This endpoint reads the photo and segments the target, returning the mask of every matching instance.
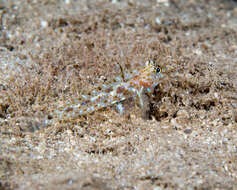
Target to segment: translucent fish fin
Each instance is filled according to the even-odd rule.
[[[124,114],[124,110],[123,105],[120,101],[119,103],[116,103],[116,110],[120,113],[118,114],[122,115]]]

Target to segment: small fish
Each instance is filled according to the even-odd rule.
[[[65,106],[58,109],[56,112],[59,118],[73,118],[78,116],[82,116],[99,110],[102,108],[108,107],[115,104],[118,104],[119,113],[123,113],[123,109],[120,103],[125,100],[129,98],[137,98],[139,104],[141,108],[144,106],[143,96],[142,96],[144,92],[148,93],[152,93],[155,87],[159,83],[159,79],[162,77],[161,68],[152,61],[147,61],[142,69],[134,71],[131,76],[127,77],[128,79],[117,82],[101,88],[103,91],[97,93],[94,89],[92,93],[94,96],[90,97],[84,96],[80,100],[74,100]],[[129,75],[123,74],[124,77]]]

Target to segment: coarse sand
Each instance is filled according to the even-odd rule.
[[[193,189],[237,189],[237,2],[232,0],[81,0],[0,0],[0,190],[27,189],[73,190],[80,189],[128,190]],[[117,76],[134,71],[139,63],[144,63],[151,59],[162,68],[163,77],[155,88],[153,95],[148,97],[147,118],[142,117],[144,111],[131,98],[123,102],[124,114],[120,115],[113,105],[83,116],[59,118],[55,112],[59,106],[66,108],[77,101],[81,95],[92,93],[94,89],[107,84],[112,84]]]

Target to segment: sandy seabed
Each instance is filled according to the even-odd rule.
[[[33,1],[1,0],[0,5],[0,190],[25,189],[76,189],[135,190],[150,189],[154,190],[167,189],[237,189],[237,2],[233,0],[158,0],[154,1],[130,0],[88,0],[37,0]],[[142,117],[144,111],[132,100],[124,101],[124,114],[120,115],[113,106],[105,108],[84,116],[66,117],[58,118],[54,111],[60,106],[65,108],[76,102],[81,95],[88,94],[95,89],[105,84],[112,84],[116,76],[121,76],[121,69],[125,74],[136,70],[138,63],[144,63],[148,60],[152,60],[161,66],[164,76],[156,87],[152,96],[148,96],[147,118]]]

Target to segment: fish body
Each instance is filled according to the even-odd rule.
[[[60,118],[73,118],[79,116],[83,116],[109,106],[120,103],[128,98],[132,98],[136,97],[138,99],[141,109],[144,105],[142,95],[144,92],[151,93],[153,92],[154,88],[159,82],[159,80],[162,76],[161,69],[155,64],[151,61],[147,61],[145,65],[142,69],[133,72],[132,76],[126,80],[115,83],[108,86],[104,88],[102,92],[93,92],[94,96],[88,98],[85,96],[83,97],[84,101],[75,100],[68,105],[60,108],[56,111]],[[121,105],[120,106],[120,110],[122,110]]]

